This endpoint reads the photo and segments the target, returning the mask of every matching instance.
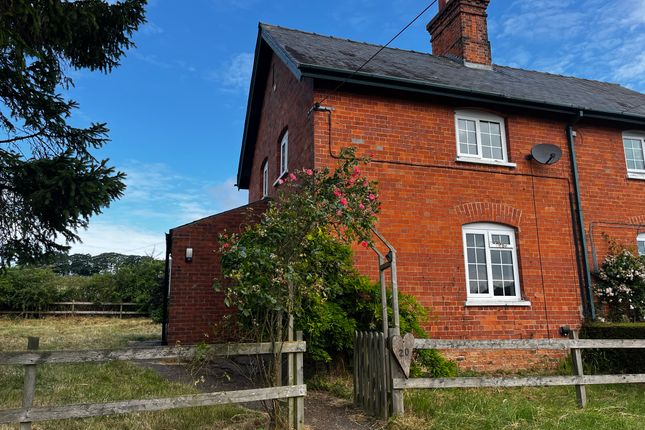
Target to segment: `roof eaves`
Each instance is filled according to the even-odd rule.
[[[425,81],[387,76],[363,72],[356,73],[352,71],[310,64],[303,64],[299,66],[302,76],[321,79],[333,80],[362,85],[368,85],[385,88],[451,97],[464,100],[486,102],[563,114],[575,114],[581,110],[585,112],[586,116],[645,125],[645,117],[636,115],[628,115],[624,112],[600,111],[595,111],[583,106],[578,106],[571,104],[559,104],[544,100],[538,100],[513,97],[500,93],[484,92],[438,84],[431,84]]]
[[[239,189],[244,189],[248,188],[248,178],[244,178],[244,164],[248,140],[251,133],[251,115],[253,104],[255,83],[258,71],[260,53],[261,37],[262,29],[259,27],[255,51],[252,73],[249,90],[243,136],[238,166],[237,181],[237,185]]]

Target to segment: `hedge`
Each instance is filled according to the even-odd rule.
[[[645,349],[591,349],[584,352],[584,361],[589,370],[594,373],[645,373]],[[645,339],[645,322],[638,323],[586,323],[582,328],[580,334],[580,338],[595,339]]]

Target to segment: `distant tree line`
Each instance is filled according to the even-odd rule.
[[[139,304],[139,311],[147,313],[156,321],[161,321],[163,284],[164,278],[164,262],[147,256],[127,255],[116,253],[106,253],[95,256],[87,254],[75,254],[69,255],[60,253],[52,256],[42,263],[7,268],[0,273],[0,309],[16,311],[46,311],[54,302],[69,301],[84,301],[96,303],[114,302],[130,302]]]

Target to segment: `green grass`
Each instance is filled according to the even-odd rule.
[[[152,370],[139,367],[134,362],[118,362],[38,366],[35,402],[36,406],[84,403],[98,403],[122,400],[167,397],[198,393],[194,386],[166,381]],[[0,350],[12,350],[25,349],[27,336],[39,336],[42,349],[85,349],[116,348],[126,346],[129,341],[154,339],[160,337],[160,326],[143,319],[75,318],[52,318],[33,320],[0,318]],[[261,414],[233,405],[227,405],[133,414],[77,420],[49,421],[35,424],[34,429],[68,430],[83,429],[101,430],[116,429],[142,430],[252,428],[262,427],[266,419]],[[18,366],[0,366],[0,409],[16,408],[20,406],[23,380],[23,368]],[[17,426],[0,426],[0,430],[13,429]]]
[[[404,430],[433,429],[487,430],[520,429],[549,430],[554,429],[579,430],[645,430],[645,385],[587,386],[588,404],[586,409],[577,408],[575,391],[573,387],[520,388],[510,389],[456,389],[434,390],[411,390],[406,392],[405,401],[406,412],[404,417],[394,420],[391,424],[391,428]]]

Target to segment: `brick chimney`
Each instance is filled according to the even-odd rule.
[[[439,13],[427,24],[426,28],[431,35],[432,49],[433,55],[456,58],[463,61],[465,65],[476,67],[489,68],[491,64],[491,51],[487,28],[487,15],[486,10],[490,0],[439,0]]]

